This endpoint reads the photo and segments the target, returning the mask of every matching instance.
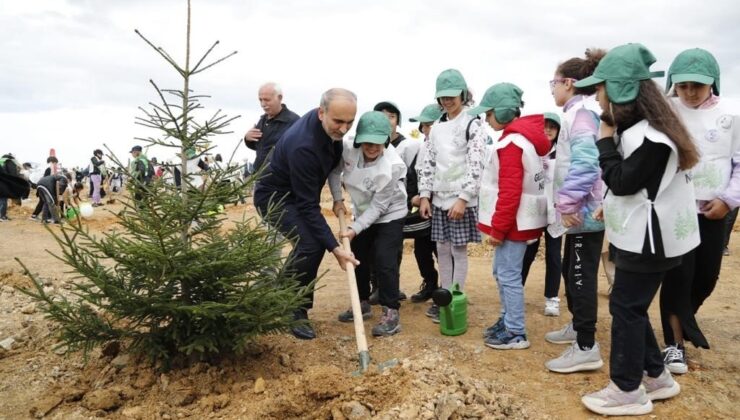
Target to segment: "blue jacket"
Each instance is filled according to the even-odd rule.
[[[299,215],[310,228],[310,234],[330,252],[339,245],[334,235],[321,212],[320,203],[320,196],[329,174],[342,157],[342,141],[333,141],[325,132],[318,117],[318,109],[314,109],[300,118],[283,134],[274,147],[272,156],[264,174],[257,183],[255,190],[255,202],[268,200],[274,193],[273,202],[284,197],[284,205],[295,205]]]

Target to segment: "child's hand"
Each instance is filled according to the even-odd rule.
[[[422,197],[420,201],[419,210],[420,214],[423,219],[429,219],[432,215],[429,199],[430,198]]]
[[[719,198],[715,198],[703,206],[701,209],[702,212],[707,219],[714,220],[723,219],[730,210],[726,203]]]
[[[467,201],[458,198],[453,206],[448,210],[447,215],[450,220],[461,220],[465,212]]]
[[[573,213],[569,214],[562,214],[561,217],[561,222],[564,227],[569,228],[581,224],[581,221],[579,217],[578,213]]]
[[[487,241],[490,246],[495,247],[496,247],[502,244],[502,241],[493,237],[488,237]]]
[[[603,206],[599,206],[592,214],[592,217],[597,221],[603,221],[604,219],[603,210]]]

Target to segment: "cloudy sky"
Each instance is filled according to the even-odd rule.
[[[190,87],[197,93],[212,95],[203,103],[208,110],[222,109],[231,116],[242,115],[230,126],[234,133],[214,140],[220,152],[230,154],[241,136],[262,114],[256,99],[259,84],[274,80],[283,86],[286,104],[301,115],[317,105],[321,92],[337,85],[357,92],[360,113],[370,109],[376,101],[391,100],[399,104],[405,121],[433,100],[435,77],[450,66],[462,70],[473,93],[479,96],[493,83],[512,82],[524,88],[525,114],[555,110],[548,84],[559,61],[581,55],[588,46],[608,48],[629,42],[642,42],[659,58],[652,70],[666,70],[677,53],[696,46],[710,50],[722,65],[722,96],[734,101],[740,98],[740,8],[734,0],[702,1],[671,0],[633,1],[505,1],[293,0],[193,0],[192,43],[196,58],[216,40],[220,40],[214,58],[238,50],[238,55],[195,77]],[[52,146],[66,166],[84,165],[94,149],[106,144],[123,158],[138,137],[158,134],[133,124],[139,107],[157,99],[148,79],[167,89],[183,87],[174,70],[133,32],[136,28],[180,62],[184,58],[186,0],[0,0],[0,127],[0,152],[13,152],[22,161],[43,162]],[[167,158],[168,153],[154,150],[148,154]],[[409,131],[414,126],[406,121],[400,130]],[[243,144],[236,155],[248,156]]]

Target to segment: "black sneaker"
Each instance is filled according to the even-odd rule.
[[[403,291],[399,291],[399,299],[400,301],[404,301],[407,300],[407,296]]]
[[[688,366],[686,360],[684,346],[677,344],[667,346],[663,352],[665,368],[674,374],[684,374],[688,372]]]
[[[316,339],[316,334],[314,330],[310,324],[307,323],[302,325],[296,326],[291,329],[292,334],[298,339],[307,340]],[[294,320],[304,320],[308,321],[307,311],[302,309],[294,312]]]
[[[432,298],[432,294],[435,289],[430,287],[430,284],[425,281],[421,285],[419,291],[411,296],[411,301],[414,303],[422,303]]]
[[[361,304],[362,319],[363,317],[363,321],[372,317],[372,310],[371,306],[368,301],[361,301],[360,306]],[[338,315],[338,321],[346,323],[353,322],[353,312],[351,306],[347,311],[343,312]]]
[[[439,306],[435,304],[432,304],[426,312],[425,314],[426,316],[431,318],[433,323],[438,323],[440,322],[439,318],[439,314],[440,310]]]

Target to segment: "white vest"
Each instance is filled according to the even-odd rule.
[[[652,253],[655,253],[652,220],[652,210],[654,209],[658,217],[665,256],[670,258],[685,254],[698,245],[700,241],[698,219],[696,214],[694,189],[689,171],[679,170],[677,149],[672,141],[664,134],[651,127],[645,119],[624,132],[619,140],[618,148],[624,159],[629,157],[643,142],[646,137],[652,142],[666,144],[671,148],[671,153],[663,173],[655,201],[650,202],[645,188],[635,194],[626,196],[615,196],[610,190],[603,203],[606,233],[610,242],[620,249],[635,253],[642,253],[647,226]]]
[[[553,224],[556,220],[556,214],[554,198],[554,182],[556,163],[556,158],[551,158],[550,156],[557,145],[555,145],[546,156],[542,157],[546,177],[545,180],[545,195],[547,199],[547,224]]]
[[[357,212],[356,216],[361,215],[371,204],[374,194],[387,186],[389,182],[403,183],[403,181],[392,177],[394,167],[400,166],[404,168],[402,173],[404,177],[406,173],[405,164],[392,145],[388,145],[386,149],[373,165],[368,167],[360,167],[364,160],[361,148],[354,148],[351,142],[345,141],[343,152],[343,177],[344,185],[352,200],[353,208]],[[405,188],[401,188],[404,193],[404,205],[405,203]]]
[[[556,148],[556,158],[553,181],[553,188],[555,192],[560,190],[568,173],[571,163],[571,142],[570,142],[572,126],[577,113],[581,108],[585,108],[594,112],[599,116],[602,111],[594,95],[590,96],[585,96],[579,101],[573,103],[565,113],[561,115],[561,125]],[[554,194],[554,203],[558,202],[557,194]]]
[[[709,109],[694,109],[687,107],[677,98],[673,98],[673,103],[701,154],[700,162],[691,171],[697,200],[711,200],[717,197],[726,189],[732,175],[732,157],[740,143],[739,117],[731,115],[719,105]]]
[[[512,143],[523,150],[522,163],[524,168],[523,189],[516,216],[517,228],[522,231],[544,227],[547,223],[547,199],[545,195],[545,174],[542,157],[538,156],[534,147],[526,138],[519,134],[513,133],[494,144],[489,163],[484,167],[479,196],[479,205],[478,222],[489,227],[494,216],[499,190],[498,186],[500,165],[498,155],[498,150],[502,149]]]
[[[467,107],[454,119],[447,121],[439,121],[434,124],[430,133],[431,146],[436,150],[436,169],[433,184],[433,192],[452,192],[457,193],[461,191],[467,168],[466,162],[467,148],[466,132],[468,124],[475,117],[467,114]],[[475,128],[471,126],[470,135],[472,139]]]
[[[407,168],[410,167],[419,152],[421,148],[422,142],[418,140],[408,137],[401,141],[395,149],[397,153],[403,161]],[[417,161],[417,166],[421,166],[420,161]]]

